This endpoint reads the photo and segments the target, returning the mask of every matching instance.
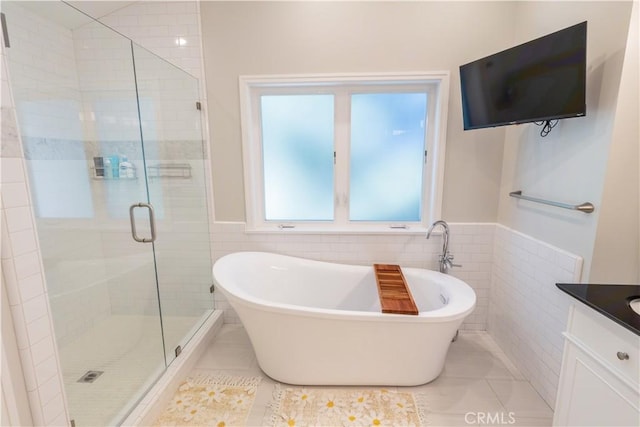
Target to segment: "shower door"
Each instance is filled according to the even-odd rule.
[[[133,50],[141,123],[142,144],[147,168],[147,179],[150,203],[155,207],[157,238],[153,244],[155,254],[159,294],[167,363],[170,363],[187,343],[203,317],[210,313],[213,306],[211,270],[210,242],[205,172],[206,152],[203,147],[202,126],[199,98],[199,83],[197,79],[148,51],[134,44]]]
[[[7,19],[11,47],[6,50],[11,83],[25,155],[56,338],[70,415],[76,426],[118,425],[162,374],[212,309],[208,220],[200,115],[196,108],[198,80],[139,47],[126,38],[62,2],[15,2],[2,0],[2,10]]]

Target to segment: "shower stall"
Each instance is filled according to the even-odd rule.
[[[27,168],[46,280],[70,416],[77,426],[119,424],[177,356],[214,308],[211,285],[211,263],[207,193],[206,162],[197,79],[63,2],[2,1],[2,11],[6,18],[10,46],[5,48],[10,80]]]

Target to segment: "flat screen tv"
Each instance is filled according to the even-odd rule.
[[[547,122],[557,119],[584,116],[586,112],[585,92],[586,88],[586,63],[587,21],[578,24],[467,64],[460,66],[463,118],[465,130],[531,122]]]

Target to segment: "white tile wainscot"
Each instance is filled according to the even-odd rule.
[[[392,263],[407,267],[416,267],[437,270],[438,257],[442,248],[442,239],[440,234],[434,234],[428,241],[425,233],[374,234],[309,233],[284,231],[271,233],[245,233],[245,222],[217,222],[212,226],[211,235],[214,261],[227,254],[239,251],[266,251],[305,258],[346,264],[369,265],[376,263]],[[491,280],[493,241],[495,223],[450,223],[450,250],[455,256],[455,262],[463,265],[452,270],[453,275],[463,280],[473,287],[477,296],[477,305],[475,311],[464,321],[461,330],[486,330]],[[224,297],[219,292],[215,294],[216,308],[224,310],[224,323],[238,323],[239,319]]]
[[[559,380],[563,348],[562,332],[566,331],[566,324],[571,298],[558,289],[554,284],[564,282],[579,283],[581,275],[583,260],[579,257],[501,225],[497,225],[495,231],[493,257],[493,272],[487,330],[502,349],[547,403],[553,408]]]

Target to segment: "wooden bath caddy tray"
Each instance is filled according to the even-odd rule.
[[[378,264],[374,264],[377,285],[381,308],[383,313],[418,315],[419,313],[405,279],[399,265]]]

